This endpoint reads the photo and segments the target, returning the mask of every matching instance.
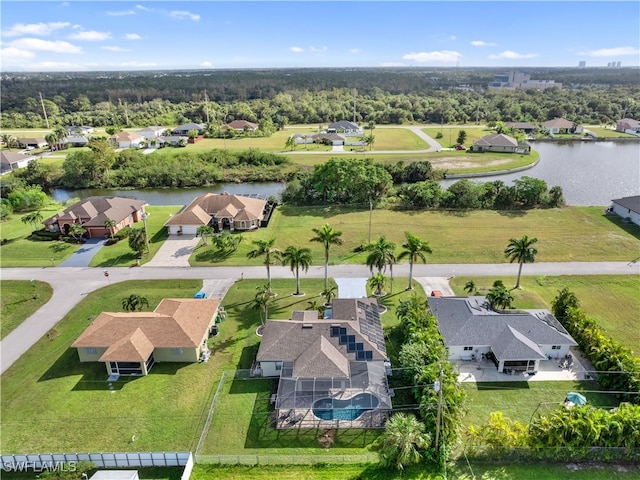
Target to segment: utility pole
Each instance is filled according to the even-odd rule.
[[[356,101],[357,89],[354,89],[353,94],[353,122],[355,125],[356,121]]]
[[[443,370],[441,365],[440,367],[440,374],[439,379],[434,384],[434,389],[438,394],[438,404],[436,424],[436,429],[435,446],[438,453],[440,449],[439,440],[441,424],[442,411],[443,395]]]
[[[205,106],[205,110],[207,126],[209,126],[210,118],[209,119],[208,101],[207,96],[206,89],[204,90]]]
[[[50,127],[46,110],[41,92],[39,92],[39,95],[44,116],[47,128],[48,130]]]
[[[373,204],[371,198],[369,202],[370,206],[369,226],[368,233],[368,242],[370,245],[371,241],[371,236],[372,224],[372,220]]]

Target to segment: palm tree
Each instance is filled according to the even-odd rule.
[[[377,268],[379,274],[381,274],[388,264],[390,270],[391,284],[393,284],[393,265],[396,261],[395,252],[395,243],[387,241],[385,236],[381,236],[377,242],[368,244],[364,248],[364,250],[370,252],[366,259],[366,264],[370,269],[371,273],[373,273],[373,267]]]
[[[520,239],[511,238],[507,247],[504,252],[505,256],[509,259],[510,263],[517,261],[519,265],[517,280],[516,284],[514,288],[519,289],[520,287],[520,281],[522,269],[524,263],[532,263],[535,261],[535,257],[538,252],[533,246],[537,241],[537,238],[531,238],[530,240],[526,234]]]
[[[311,250],[307,248],[300,248],[293,246],[288,246],[282,254],[282,259],[283,265],[288,264],[296,277],[296,290],[295,295],[300,295],[300,284],[299,271],[301,267],[306,273],[307,272],[312,262]]]
[[[464,291],[471,295],[477,291],[477,287],[474,281],[472,280],[471,280],[467,282],[466,283],[464,287]]]
[[[496,281],[494,285],[489,291],[486,296],[487,300],[494,309],[507,309],[512,307],[512,303],[514,299],[510,292],[504,285],[501,281]]]
[[[72,225],[71,223],[69,230],[69,234],[78,242],[81,237],[86,233],[86,230],[81,224],[77,223],[73,223]]]
[[[114,230],[117,224],[114,219],[108,218],[107,218],[104,223],[105,228],[109,229],[109,234],[111,239],[113,239]]]
[[[138,258],[141,258],[144,251],[146,247],[146,235],[143,229],[133,229],[129,232],[128,243],[130,248],[137,254]]]
[[[126,311],[142,311],[143,307],[149,307],[149,303],[146,297],[136,294],[132,294],[122,299],[122,308]]]
[[[386,276],[379,272],[374,275],[369,279],[368,283],[371,288],[374,289],[374,296],[382,296],[383,292],[383,288],[385,287],[387,278]]]
[[[330,306],[333,299],[336,298],[337,294],[338,294],[338,290],[336,285],[331,285],[326,289],[321,292],[321,294],[325,299],[325,306]]]
[[[422,458],[421,450],[426,448],[431,443],[431,438],[429,434],[425,432],[425,425],[417,419],[414,415],[402,413],[396,413],[386,422],[382,443],[381,455],[383,463],[390,466],[394,465],[397,469],[401,470],[406,466],[412,464],[419,463]]]
[[[285,144],[285,149],[289,149],[292,151],[296,148],[297,144],[292,134],[291,136],[288,137]]]
[[[36,230],[38,225],[43,219],[43,217],[40,211],[36,211],[25,215],[21,217],[21,221],[26,224],[30,224],[32,225],[34,230]]]
[[[257,292],[253,299],[252,306],[260,312],[260,317],[261,323],[263,326],[268,318],[268,309],[269,303],[272,297],[270,289],[270,285],[265,285],[256,287]],[[264,311],[264,321],[262,315],[262,314]]]
[[[211,226],[207,225],[202,225],[197,228],[196,232],[196,236],[200,235],[203,239],[203,245],[207,246],[207,237],[213,233],[213,229]]]
[[[62,127],[58,127],[53,131],[53,135],[55,135],[57,143],[57,150],[60,150],[62,142],[68,137],[68,133],[66,129]]]
[[[251,242],[257,247],[247,253],[247,258],[258,258],[263,256],[265,257],[264,264],[267,269],[267,276],[269,293],[271,294],[271,281],[270,266],[274,264],[277,261],[281,259],[282,252],[278,248],[274,247],[275,242],[275,238],[268,240],[255,240]]]
[[[413,265],[416,261],[421,260],[426,263],[425,253],[433,253],[427,242],[408,232],[405,232],[406,241],[402,246],[405,250],[402,251],[398,257],[398,261],[408,257],[410,266],[409,275],[409,284],[407,290],[412,290]]]
[[[53,151],[55,146],[57,145],[58,139],[58,138],[55,133],[51,133],[47,135],[46,134],[45,139],[46,141],[49,146],[51,151]]]
[[[311,230],[317,235],[310,240],[313,242],[320,242],[324,244],[325,260],[324,290],[328,290],[328,276],[329,254],[329,249],[331,244],[340,245],[343,243],[342,232],[335,230],[327,224],[326,224],[319,228],[315,228]]]
[[[3,134],[0,138],[1,138],[3,143],[5,143],[6,146],[9,151],[11,151],[11,147],[12,147],[14,142],[14,138],[11,135],[7,134]]]

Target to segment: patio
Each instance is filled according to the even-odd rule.
[[[590,363],[578,349],[572,347],[571,352],[573,359],[572,366],[563,368],[561,365],[564,359],[556,359],[540,361],[539,369],[535,375],[529,376],[528,374],[519,372],[513,372],[509,374],[503,373],[499,373],[495,365],[492,361],[487,359],[483,360],[455,361],[456,366],[459,374],[458,379],[459,382],[498,382],[521,381],[554,381],[583,380],[588,379],[589,373],[594,371],[594,367]]]

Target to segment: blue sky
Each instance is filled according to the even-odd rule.
[[[2,71],[84,71],[107,70],[318,67],[433,66],[459,67],[576,66],[581,60],[594,67],[618,60],[625,66],[640,66],[640,2],[634,1],[540,1],[536,2],[504,1],[441,2],[429,1],[324,1],[320,2],[278,1],[178,1],[148,2],[126,1],[50,1],[40,2],[3,0],[0,4],[0,58]]]

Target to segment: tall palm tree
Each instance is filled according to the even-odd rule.
[[[373,267],[377,268],[379,274],[382,274],[388,264],[390,271],[391,285],[393,285],[393,265],[396,261],[395,250],[396,244],[388,241],[385,236],[381,236],[375,243],[371,243],[365,246],[364,250],[370,252],[366,259],[366,264],[370,269],[371,273],[373,273]]]
[[[109,229],[109,234],[111,239],[113,239],[114,230],[117,224],[114,219],[108,218],[107,218],[104,223],[105,228]]]
[[[56,134],[55,133],[51,133],[47,135],[46,134],[45,139],[46,141],[49,146],[50,150],[53,151],[58,142],[58,138]]]
[[[301,248],[293,246],[289,246],[282,252],[282,258],[283,264],[288,264],[296,277],[296,290],[295,295],[300,295],[300,282],[299,271],[301,267],[306,273],[307,272],[312,262],[311,250],[307,248]]]
[[[263,326],[268,318],[268,309],[269,303],[272,297],[269,285],[265,285],[256,287],[257,292],[253,299],[252,306],[260,312],[260,317],[261,323]],[[262,315],[264,311],[264,321]]]
[[[53,132],[53,133],[56,137],[57,145],[57,150],[60,150],[62,142],[68,137],[68,133],[66,129],[63,127],[57,127]]]
[[[425,425],[421,422],[412,414],[400,413],[396,413],[386,422],[381,452],[381,456],[384,464],[391,466],[392,465],[401,470],[406,466],[412,464],[419,463],[422,458],[421,450],[425,449],[431,441],[430,435],[425,432]]]
[[[275,238],[268,240],[255,240],[251,242],[255,245],[254,249],[247,253],[247,258],[254,258],[265,257],[264,264],[266,266],[269,292],[271,295],[271,281],[270,266],[281,259],[282,251],[274,246],[275,242]]]
[[[11,135],[7,134],[3,134],[0,138],[1,138],[3,143],[5,143],[6,146],[9,151],[11,151],[11,147],[12,147],[14,142],[14,138]]]
[[[144,229],[132,229],[129,233],[128,244],[131,249],[137,254],[138,258],[141,258],[144,251],[146,247],[146,235]]]
[[[520,287],[520,281],[522,269],[524,263],[533,263],[538,252],[538,250],[532,246],[538,241],[537,238],[529,238],[526,234],[520,239],[511,238],[507,247],[504,252],[505,256],[509,259],[510,263],[517,261],[519,265],[517,280],[516,284],[514,288],[519,289]]]
[[[408,232],[405,232],[406,241],[402,246],[404,249],[397,258],[401,260],[408,256],[410,265],[409,276],[409,282],[407,290],[412,290],[412,286],[413,266],[416,261],[421,260],[426,263],[425,253],[433,253],[427,242]]]
[[[342,232],[335,230],[327,224],[326,224],[319,228],[315,228],[311,230],[317,235],[310,240],[313,242],[320,242],[324,244],[325,260],[324,291],[328,290],[328,275],[329,253],[330,244],[340,245],[343,243]]]

